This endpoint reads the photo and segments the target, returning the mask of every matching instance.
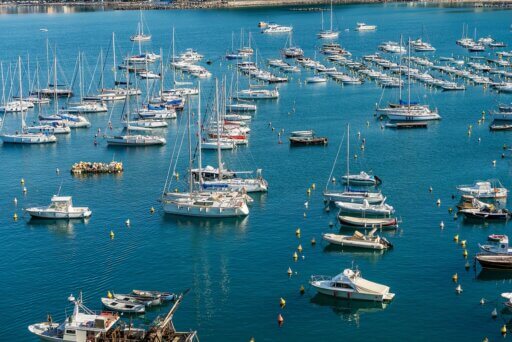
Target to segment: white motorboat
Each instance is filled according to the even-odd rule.
[[[342,179],[345,184],[362,185],[377,185],[382,183],[381,179],[379,177],[371,175],[363,171],[362,170],[359,174],[345,175],[342,176]]]
[[[464,195],[469,195],[479,199],[498,199],[507,198],[508,192],[506,188],[502,187],[500,181],[494,182],[497,184],[493,185],[490,181],[480,181],[472,185],[461,185],[456,188]]]
[[[485,253],[496,254],[512,254],[512,250],[509,246],[508,236],[504,235],[499,237],[499,241],[496,241],[492,243],[484,245],[479,244],[479,248]]]
[[[101,301],[104,306],[109,309],[117,312],[128,313],[133,313],[140,314],[145,313],[145,304],[138,304],[131,301],[127,301],[114,298],[109,298],[103,297],[105,298],[101,298]]]
[[[68,300],[74,304],[73,313],[61,323],[53,322],[50,315],[46,322],[37,323],[28,326],[28,330],[42,340],[56,342],[75,342],[96,341],[109,332],[113,330],[120,318],[117,314],[106,312],[96,313],[87,308],[83,303],[81,296],[76,300],[71,294]]]
[[[353,235],[343,235],[328,233],[322,235],[323,239],[331,244],[349,247],[362,248],[367,249],[380,250],[387,249],[392,247],[391,243],[383,237],[375,236],[376,229],[374,229],[365,235],[356,230]]]
[[[35,218],[52,219],[82,219],[90,217],[92,215],[92,211],[87,207],[73,207],[72,198],[71,196],[64,196],[54,195],[51,200],[50,206],[42,207],[33,207],[25,209],[25,210],[30,216]]]
[[[277,99],[279,96],[279,91],[276,89],[268,90],[270,89],[246,89],[244,90],[240,90],[240,91],[236,93],[235,98],[240,99],[254,99],[252,100],[261,99]]]
[[[384,197],[383,203],[379,204],[372,205],[367,202],[369,201],[363,200],[363,203],[338,202],[335,202],[335,204],[340,210],[342,212],[356,213],[364,215],[385,215],[387,216],[394,213],[394,208],[390,205],[384,203],[385,199]]]
[[[294,28],[290,26],[286,26],[275,24],[268,24],[264,30],[261,32],[266,34],[283,33],[287,33],[292,31],[293,29]]]
[[[378,28],[377,27],[376,25],[369,25],[365,23],[359,22],[361,23],[357,23],[357,25],[355,29],[357,31],[374,31]]]
[[[140,135],[133,135],[122,135],[107,137],[106,140],[108,145],[125,146],[144,146],[165,145],[166,143],[166,139],[162,137],[158,136]]]
[[[313,76],[311,77],[307,77],[305,81],[307,83],[326,83],[327,81],[327,77],[321,76]]]
[[[310,283],[319,293],[338,298],[356,300],[360,300],[382,302],[390,301],[394,298],[395,294],[389,292],[390,287],[363,279],[359,270],[345,269],[342,273],[333,277],[325,276],[311,276]]]
[[[415,51],[420,52],[432,52],[437,50],[430,44],[431,43],[425,42],[420,38],[419,38],[415,40],[411,40],[409,43],[413,48]]]
[[[385,42],[380,45],[379,44],[379,49],[385,52],[391,53],[404,54],[406,53],[406,48],[402,45],[396,42],[390,41],[386,42]]]

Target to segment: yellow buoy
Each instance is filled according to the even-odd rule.
[[[23,193],[27,193],[27,188],[25,187],[23,187],[23,191],[22,189]]]
[[[304,212],[303,217],[306,218],[307,216],[306,212]]]
[[[501,331],[502,335],[506,335],[507,331],[507,329],[506,324],[504,324],[501,329]]]
[[[311,193],[311,188],[308,188],[307,191],[307,192],[308,197]]]
[[[300,253],[302,253],[303,249],[300,243],[297,248],[297,251]]]
[[[292,271],[290,267],[289,267],[287,271],[287,273],[290,277],[291,276],[293,272]]]
[[[453,240],[456,242],[459,240],[459,235],[458,234],[454,236]]]
[[[296,236],[300,237],[301,231],[300,227],[299,229],[298,227],[295,232]]]
[[[253,337],[251,337],[249,342],[255,342],[255,338]]]
[[[301,285],[299,292],[300,290],[300,294],[304,294],[305,293],[305,289],[303,285]]]
[[[25,183],[25,180],[22,178],[20,182],[22,185]]]
[[[483,297],[480,301],[480,304],[483,305],[485,304],[485,300]]]
[[[448,210],[449,213],[451,214],[453,210],[453,208],[451,207],[449,207]]]
[[[111,292],[109,290],[107,293],[107,297],[111,299],[113,298],[113,296]]]
[[[312,190],[315,190],[316,189],[316,185],[314,182],[311,186]]]
[[[14,221],[17,221],[18,217],[17,213],[14,213],[13,217]]]
[[[462,240],[460,244],[461,244],[462,247],[465,247],[466,245],[466,240]]]
[[[458,275],[456,272],[452,277],[452,281],[455,282],[459,281],[458,280]]]
[[[150,209],[150,213],[153,214],[155,211],[154,207],[151,207]]]
[[[463,254],[464,258],[467,258],[468,254],[468,253],[466,249],[465,248]]]
[[[280,300],[280,302],[279,303],[281,308],[284,308],[286,304],[286,303],[285,299],[281,297]]]
[[[468,270],[470,269],[470,263],[467,261],[465,265],[465,269]]]
[[[113,239],[114,239],[115,235],[113,231],[111,229],[110,234],[110,238]]]
[[[298,257],[298,256],[297,252],[294,252],[293,257],[294,261],[297,261]]]

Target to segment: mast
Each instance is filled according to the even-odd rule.
[[[58,105],[57,86],[57,57],[55,52],[54,57],[54,82],[54,104],[55,114],[58,114]]]
[[[103,71],[104,73],[103,56],[103,51],[101,47],[100,52],[100,67],[101,71],[100,76],[100,80],[101,90],[105,89],[104,88],[104,76]]]
[[[0,62],[1,75],[2,85],[2,105],[5,105],[5,82],[4,75],[3,62]]]
[[[115,39],[115,32],[113,32],[112,35],[112,42],[113,56],[113,60],[114,82],[114,89],[117,85],[117,71],[116,58]]]
[[[29,53],[27,53],[27,78],[28,82],[29,94],[30,96],[30,92],[32,88],[31,79],[30,64],[30,60]]]
[[[323,9],[321,12],[321,32],[325,31],[324,30],[324,22]]]
[[[176,67],[174,66],[175,58],[175,29],[173,25],[172,32],[172,54],[171,61],[173,68],[173,86],[172,84],[173,89],[176,88]]]
[[[349,189],[349,175],[350,175],[349,171],[350,167],[349,168],[350,154],[350,124],[347,124],[347,174],[346,172],[347,180],[347,189]]]
[[[79,61],[78,59],[79,65],[79,83],[80,99],[80,103],[84,102],[83,101],[83,77],[82,58],[82,52],[79,52]]]
[[[25,129],[26,123],[25,125],[25,120],[23,114],[23,97],[22,80],[21,61],[21,56],[19,56],[18,61],[19,87],[20,96],[19,97],[20,101],[21,117],[22,117],[21,124],[21,132],[23,133]]]
[[[411,49],[410,38],[409,36],[408,58],[408,66],[407,70],[408,74],[407,73],[408,81],[408,110],[410,110],[411,104],[411,89],[410,70],[410,65]]]
[[[402,55],[403,54],[399,53],[399,100],[401,103],[402,99],[402,81],[401,77],[402,73],[401,74],[402,59]],[[402,46],[403,42],[403,38],[401,34],[400,37],[400,51]]]
[[[47,36],[46,43],[46,52],[47,70],[47,81],[48,87],[50,84],[50,69],[49,52],[49,41]]]
[[[126,69],[126,87],[125,106],[125,110],[126,108],[125,115],[126,125],[127,135],[131,134],[130,133],[130,107],[129,88],[129,71],[127,67]]]
[[[333,1],[331,0],[330,13],[330,30],[332,33],[333,29]]]
[[[160,67],[160,97],[164,96],[163,95],[164,89],[164,74],[163,57],[163,51],[161,47],[160,49],[160,56],[161,54],[160,62],[161,60]],[[149,100],[149,97],[148,98]]]
[[[198,115],[197,119],[198,119],[198,161],[199,179],[199,188],[202,189],[202,132],[201,111],[201,106],[200,81],[198,81],[198,90],[199,92],[197,108]]]
[[[192,149],[191,134],[190,130],[191,112],[191,105],[189,101],[191,96],[187,96],[188,109],[187,122],[188,137],[189,153],[189,194],[192,194],[193,190],[193,178],[192,169],[193,165],[192,160]]]
[[[222,178],[222,162],[221,158],[220,137],[220,113],[219,98],[218,83],[218,79],[216,79],[215,82],[215,102],[217,118],[217,149],[218,171],[218,179],[221,180]]]

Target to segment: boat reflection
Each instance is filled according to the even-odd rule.
[[[485,281],[510,281],[512,284],[512,270],[507,270],[487,269],[483,268],[477,275],[476,277],[478,280]]]
[[[384,310],[389,304],[380,302],[358,301],[335,298],[321,294],[317,294],[309,300],[313,304],[318,306],[331,308],[334,313],[344,320],[349,322],[353,322],[359,327],[360,319],[362,314],[370,314]]]
[[[30,218],[26,223],[28,227],[35,228],[45,228],[58,234],[65,235],[73,235],[76,227],[82,225],[87,225],[90,219],[80,219],[60,220],[44,219]]]
[[[164,223],[174,223],[177,227],[182,228],[205,228],[219,230],[228,229],[232,229],[234,228],[241,231],[245,231],[247,227],[249,217],[218,218],[211,218],[191,217],[168,215],[164,215],[163,218]]]
[[[372,260],[376,260],[380,259],[380,257],[386,253],[390,253],[393,249],[387,250],[383,250],[363,249],[355,247],[350,247],[330,244],[324,247],[323,251],[325,253],[341,255],[358,256],[366,258]]]

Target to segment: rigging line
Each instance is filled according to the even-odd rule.
[[[169,178],[170,176],[174,158],[176,151],[177,146],[178,146],[177,142],[180,134],[179,133],[179,127],[180,127],[183,120],[184,115],[180,115],[180,119],[178,121],[178,128],[173,148],[170,159],[169,166],[167,173],[166,179],[164,185],[163,192],[162,190],[162,195],[164,195],[168,187],[172,182],[172,178],[170,183]],[[175,173],[175,167],[174,169],[173,176]],[[181,150],[181,144],[180,147],[178,151]]]
[[[346,134],[345,132],[342,137],[342,139],[339,145],[338,149],[333,165],[328,179],[326,185],[325,189],[327,189],[330,182],[331,182],[332,176],[334,172],[337,162],[345,137],[345,133]]]

